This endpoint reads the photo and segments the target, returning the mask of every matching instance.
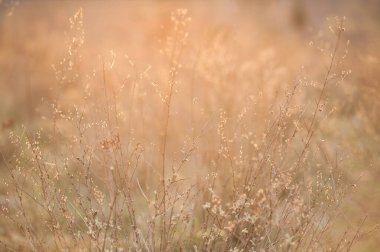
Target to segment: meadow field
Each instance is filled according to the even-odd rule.
[[[306,1],[301,0],[139,1],[22,1],[0,0],[0,251],[233,251],[380,251],[380,48],[380,2],[375,0]]]

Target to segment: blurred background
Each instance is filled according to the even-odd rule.
[[[106,62],[114,68],[107,78],[112,82],[116,90],[133,78],[134,72],[149,72],[151,80],[163,79],[163,65],[169,65],[165,60],[168,32],[172,27],[171,12],[179,8],[186,8],[191,21],[187,27],[188,31],[187,51],[183,57],[184,71],[196,69],[195,83],[202,83],[202,87],[190,90],[177,88],[178,97],[186,97],[192,92],[192,102],[198,102],[200,113],[211,114],[221,106],[232,115],[240,110],[231,99],[244,102],[243,92],[234,93],[240,86],[244,91],[245,83],[254,82],[259,84],[245,92],[264,93],[261,111],[265,114],[271,102],[296,79],[316,75],[325,70],[328,63],[323,56],[333,47],[334,38],[329,38],[328,29],[336,16],[345,18],[346,31],[343,35],[341,49],[343,55],[348,52],[337,69],[339,75],[347,75],[342,81],[328,87],[326,94],[332,115],[321,128],[323,137],[339,148],[350,162],[344,168],[347,181],[357,184],[357,189],[347,198],[341,220],[355,225],[367,215],[364,230],[373,230],[380,221],[380,82],[380,0],[334,0],[329,1],[287,0],[245,1],[241,0],[197,1],[20,1],[0,0],[0,150],[6,157],[12,155],[13,151],[9,144],[8,134],[24,125],[29,129],[50,128],[50,103],[59,100],[62,107],[74,104],[80,107],[83,97],[75,83],[79,81],[87,88],[91,88],[92,79],[100,78],[102,63]],[[147,130],[140,133],[150,142],[149,128],[156,123],[150,115],[157,113],[154,107],[144,103],[144,97],[150,97],[156,90],[145,83],[137,92],[135,102],[136,114],[144,114],[145,118],[141,125]],[[380,235],[374,231],[360,237],[354,251],[375,251],[380,248]],[[187,124],[188,116],[181,114],[181,99],[175,99],[173,115]],[[83,11],[83,23],[70,23],[69,19],[81,7]],[[215,73],[224,72],[236,82],[232,85],[224,83]],[[313,102],[306,93],[300,98],[305,106],[312,106]],[[0,164],[0,175],[6,172],[4,166]],[[7,231],[0,227],[0,236]],[[239,71],[238,78],[232,75]],[[201,117],[191,119],[202,121]],[[218,96],[211,97],[216,91]],[[212,58],[212,63],[206,60]]]

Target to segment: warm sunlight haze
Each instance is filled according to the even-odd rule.
[[[127,252],[131,251],[152,252],[237,252],[380,251],[380,0],[195,0],[127,0],[123,1],[77,0],[0,0],[0,251],[69,252]]]

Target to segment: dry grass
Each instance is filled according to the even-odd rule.
[[[311,43],[306,43],[307,31],[280,31],[270,24],[258,25],[265,17],[255,17],[252,22],[247,14],[231,17],[234,22],[221,21],[221,9],[208,17],[200,12],[204,6],[224,8],[222,4],[189,4],[189,9],[177,9],[175,3],[163,2],[152,5],[111,3],[106,12],[111,21],[91,24],[103,12],[98,10],[102,3],[83,3],[83,9],[68,3],[62,12],[54,11],[57,24],[65,23],[65,36],[55,34],[48,39],[32,39],[29,43],[12,44],[11,36],[4,35],[0,62],[11,58],[24,62],[25,85],[15,101],[4,101],[4,108],[14,108],[13,116],[2,123],[2,167],[0,244],[4,250],[19,251],[351,251],[358,242],[371,240],[377,230],[376,218],[364,211],[351,215],[354,222],[347,220],[350,203],[358,193],[356,187],[362,177],[351,164],[364,160],[375,165],[374,159],[365,159],[365,154],[375,152],[364,150],[357,155],[346,156],[355,149],[340,147],[350,141],[340,141],[336,134],[343,129],[333,124],[347,113],[338,97],[346,92],[358,93],[356,89],[348,86],[352,63],[349,57],[345,18],[332,18],[321,33],[315,33]],[[301,6],[294,10],[294,29],[303,30],[307,20]],[[4,34],[12,34],[12,24],[25,25],[25,20],[21,16],[4,21]],[[134,6],[137,12],[127,11],[130,16],[128,25],[123,23],[118,10],[122,6]],[[370,119],[372,114],[367,114],[366,125],[374,136],[378,136],[378,125]],[[13,10],[29,17],[32,6],[25,3]],[[130,31],[122,35],[109,28],[118,25]],[[56,5],[39,3],[32,8],[55,9]],[[155,16],[147,21],[133,14],[145,13],[144,17]],[[65,18],[73,9],[77,9],[71,19]],[[358,94],[373,95],[361,89]],[[370,111],[368,103],[363,102],[365,110]],[[257,4],[248,5],[255,10]]]

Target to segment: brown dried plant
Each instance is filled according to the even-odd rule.
[[[301,75],[290,85],[284,87],[280,67],[274,63],[276,53],[270,50],[263,52],[256,62],[244,61],[232,53],[227,40],[220,34],[200,48],[189,42],[188,28],[190,19],[186,10],[180,9],[171,13],[172,29],[162,44],[160,64],[150,66],[141,71],[130,57],[126,57],[130,73],[120,85],[114,78],[115,53],[102,56],[93,75],[88,76],[81,72],[84,62],[81,53],[84,42],[83,13],[80,9],[70,21],[70,35],[67,57],[54,67],[58,84],[54,89],[55,94],[51,106],[51,125],[36,132],[26,128],[10,133],[10,139],[18,151],[11,157],[2,155],[9,174],[4,180],[7,190],[7,200],[1,207],[1,214],[17,237],[0,240],[3,247],[11,251],[267,251],[349,251],[361,232],[362,222],[356,228],[343,231],[338,239],[331,240],[331,230],[345,196],[355,187],[344,182],[338,154],[332,157],[322,146],[317,138],[320,125],[329,111],[326,95],[329,86],[336,82],[344,24],[340,18],[332,28],[335,44],[329,53],[327,69],[314,87],[317,102],[310,108],[303,106],[310,86]]]

